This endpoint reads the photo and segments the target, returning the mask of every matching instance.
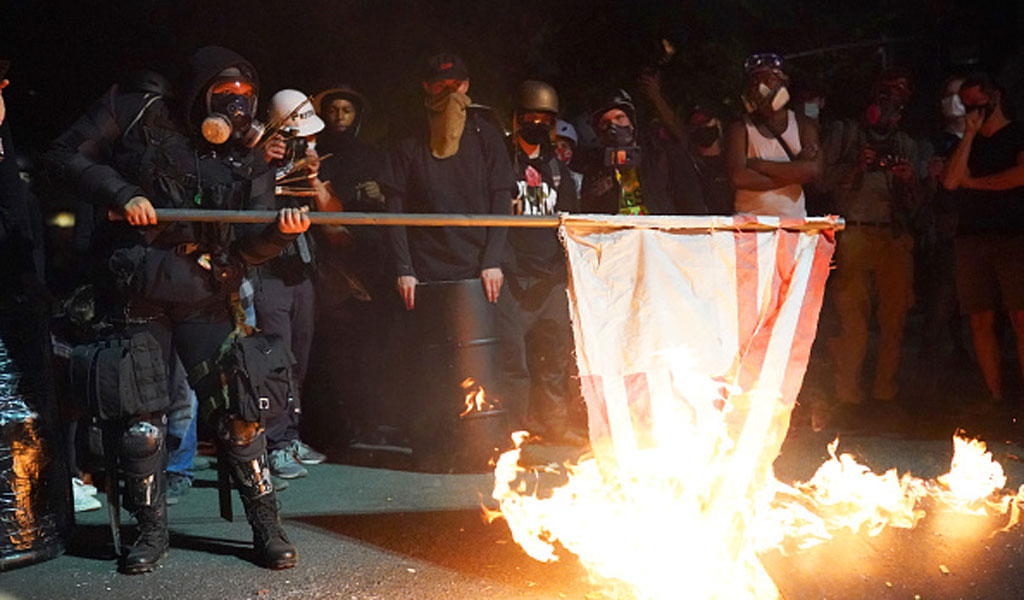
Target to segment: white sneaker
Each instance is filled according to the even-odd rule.
[[[100,509],[102,505],[99,500],[83,491],[78,485],[73,483],[73,490],[74,510],[76,513],[90,511]]]
[[[98,491],[96,487],[90,484],[86,484],[83,480],[77,477],[72,477],[72,484],[75,489],[86,495],[92,496],[96,495]]]

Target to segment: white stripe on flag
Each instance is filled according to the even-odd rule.
[[[760,373],[758,387],[763,390],[781,390],[783,382],[790,360],[793,341],[799,322],[802,307],[814,260],[814,255],[817,243],[818,236],[779,232],[777,243],[781,243],[781,236],[794,235],[798,236],[795,254],[793,258],[795,265],[794,272],[790,281],[787,296],[782,302]],[[775,252],[771,258],[775,262]]]

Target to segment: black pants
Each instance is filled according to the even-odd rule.
[[[499,328],[502,340],[502,362],[505,398],[511,400],[512,404],[506,403],[514,426],[521,427],[528,418],[541,424],[549,435],[561,435],[568,425],[568,404],[570,377],[572,366],[572,341],[567,298],[564,279],[560,277],[513,277],[509,278],[503,292],[509,294],[512,301],[498,303]]]
[[[314,288],[311,280],[307,279],[290,286],[280,279],[260,274],[254,281],[254,306],[257,326],[265,333],[280,336],[290,348],[296,360],[293,369],[294,380],[299,387],[300,393],[288,410],[268,422],[266,432],[268,449],[272,451],[287,447],[291,442],[299,439],[299,422],[301,410],[301,391],[308,370],[314,330]]]

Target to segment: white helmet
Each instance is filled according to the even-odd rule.
[[[307,95],[297,90],[291,89],[283,89],[274,94],[270,101],[270,121],[275,122],[287,118],[282,127],[295,129],[296,134],[302,136],[314,135],[324,129],[325,124],[316,114],[312,102],[306,102]]]
[[[558,119],[556,123],[556,137],[562,137],[571,140],[574,145],[578,145],[578,137],[575,129],[571,124],[564,120]]]

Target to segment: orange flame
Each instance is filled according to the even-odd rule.
[[[462,418],[474,412],[481,412],[495,409],[500,407],[500,403],[495,399],[488,398],[483,387],[477,384],[473,378],[468,377],[460,383],[461,388],[466,391],[464,409],[458,417]]]
[[[576,555],[597,586],[619,598],[624,585],[630,596],[640,599],[679,598],[684,586],[687,599],[778,599],[780,594],[761,564],[757,554],[773,549],[792,554],[825,542],[843,530],[875,537],[888,527],[912,528],[925,517],[925,500],[940,511],[970,514],[1010,515],[1005,530],[1017,523],[1024,500],[1024,485],[1015,496],[1002,491],[1006,478],[982,441],[954,436],[954,455],[948,473],[929,481],[891,469],[879,476],[847,454],[837,454],[838,438],[827,447],[830,457],[808,481],[788,485],[777,480],[770,469],[775,454],[768,455],[760,448],[772,448],[779,431],[784,435],[790,412],[778,402],[751,394],[730,397],[724,409],[697,418],[661,413],[671,426],[652,432],[651,445],[605,461],[600,447],[574,464],[521,466],[521,445],[529,435],[523,431],[512,435],[517,448],[503,454],[497,462],[492,496],[500,508],[485,512],[489,521],[504,517],[516,542],[534,559],[546,562],[558,560],[560,547]],[[739,406],[751,412],[762,411],[760,431],[749,439],[728,437],[727,415]],[[553,489],[540,484],[554,472],[567,477],[567,482]],[[718,388],[698,379],[696,388]]]

